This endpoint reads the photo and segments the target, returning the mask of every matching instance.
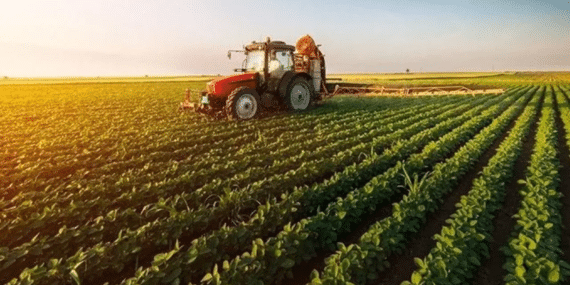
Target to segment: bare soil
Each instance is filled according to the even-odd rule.
[[[559,190],[563,195],[561,199],[562,203],[561,216],[562,214],[562,225],[561,242],[560,247],[562,251],[561,259],[569,263],[570,263],[570,150],[567,143],[566,138],[567,133],[560,118],[560,110],[556,101],[555,100],[556,114],[556,124],[558,131],[558,150],[560,165],[559,174],[561,179],[559,187]]]

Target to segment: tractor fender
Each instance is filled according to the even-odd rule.
[[[306,79],[307,81],[312,82],[312,79],[308,74],[304,73],[295,73],[291,71],[287,71],[283,76],[280,82],[278,89],[279,96],[284,99],[289,85],[296,77],[302,77]]]

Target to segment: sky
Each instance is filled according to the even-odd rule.
[[[234,68],[240,67],[244,56],[240,54],[227,58],[227,50],[240,48],[254,40],[260,41],[268,37],[294,45],[299,37],[309,33],[321,47],[325,56],[328,73],[380,73],[403,72],[409,68],[411,72],[499,71],[524,70],[570,70],[570,2],[561,0],[433,1],[390,0],[378,1],[353,0],[349,1],[247,1],[206,1],[96,0],[90,1],[76,0],[46,1],[18,0],[0,4],[0,76],[21,77],[180,75],[203,74],[232,74]]]

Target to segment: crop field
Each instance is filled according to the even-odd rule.
[[[185,88],[202,89],[210,77],[48,80],[5,79],[0,85],[0,284],[488,284],[568,284],[570,280],[570,73],[500,73],[363,75],[331,75],[345,80],[397,86],[447,85],[494,86],[505,88],[504,94],[397,97],[334,97],[305,112],[276,114],[256,120],[240,122],[211,119],[195,113],[177,111]]]

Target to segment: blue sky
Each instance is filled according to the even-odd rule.
[[[33,1],[25,0],[5,2],[0,10],[0,76],[22,77],[45,76],[111,76],[134,75],[232,74],[233,68],[240,66],[242,58],[236,56],[228,60],[225,53],[229,49],[238,49],[253,40],[262,40],[267,36],[293,44],[302,35],[311,34],[326,54],[328,73],[355,72],[401,72],[408,68],[414,71],[560,70],[570,70],[570,1],[507,0],[497,1],[266,1],[144,1]]]

